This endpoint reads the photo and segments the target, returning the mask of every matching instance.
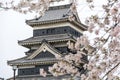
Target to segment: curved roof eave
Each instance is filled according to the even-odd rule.
[[[29,21],[31,20],[26,20],[26,24],[31,25],[29,26],[33,27],[37,25],[48,24],[60,22],[67,21],[69,19],[67,18],[63,18],[65,19],[61,19],[51,20],[46,21],[34,22]]]
[[[41,41],[35,42],[23,42],[19,41],[19,43],[18,41],[19,45],[24,46],[24,47],[30,45],[41,44]],[[67,40],[62,40],[52,41],[47,41],[51,43],[57,42],[60,42],[61,41],[61,42],[70,40],[75,41],[77,39],[65,39]]]
[[[83,30],[87,30],[87,26],[75,20],[71,21],[67,18],[63,18],[65,19],[59,19],[47,21],[35,22],[31,22],[28,20],[25,22],[32,27],[46,24],[51,24],[61,22],[67,21],[72,22],[77,25],[81,27]]]

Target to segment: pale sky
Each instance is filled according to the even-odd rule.
[[[26,25],[25,22],[26,16],[22,14],[12,11],[1,11],[0,14],[0,77],[7,78],[12,76],[12,71],[11,67],[7,65],[7,60],[11,60],[22,57],[23,55],[24,57],[24,52],[28,50],[23,47],[19,46],[17,42],[19,41],[17,40],[22,40],[31,36],[32,36],[32,28]]]
[[[1,10],[0,8],[0,77],[5,78],[9,78],[13,76],[13,74],[12,67],[8,66],[7,64],[7,60],[11,60],[19,58],[25,56],[24,51],[25,53],[28,49],[25,48],[19,45],[18,44],[18,40],[23,40],[32,36],[32,28],[29,26],[25,24],[25,20],[28,19],[32,18],[35,16],[21,14],[17,12],[11,10],[7,11]],[[90,10],[83,10],[88,7],[85,5],[84,4],[86,3],[80,3],[81,7],[80,10],[79,8],[81,14],[80,15],[82,20],[82,18],[84,19],[87,15],[89,11]]]

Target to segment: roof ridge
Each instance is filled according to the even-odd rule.
[[[70,8],[71,4],[66,4],[68,5],[64,4],[66,5],[53,6],[49,7],[48,11],[49,10],[56,10],[61,9]]]

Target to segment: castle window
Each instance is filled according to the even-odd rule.
[[[26,72],[22,71],[22,75],[23,74]]]
[[[66,32],[66,29],[64,29],[64,32]]]
[[[54,33],[55,33],[55,29],[51,29],[51,34]]]
[[[34,73],[33,69],[32,71],[31,69],[31,73]]]
[[[41,33],[44,34],[44,32]]]

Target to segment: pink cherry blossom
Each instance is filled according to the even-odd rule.
[[[45,69],[40,69],[40,75],[44,77],[46,77],[47,73],[43,70]]]
[[[93,32],[94,27],[95,27],[93,23],[91,23],[88,28],[89,33],[90,32]]]
[[[95,33],[97,36],[99,34],[99,30],[96,30]]]
[[[111,32],[111,35],[115,37],[119,34],[120,34],[120,26],[115,27]]]
[[[118,10],[118,9],[119,8],[115,7],[111,9],[111,13],[112,15],[117,14]]]

